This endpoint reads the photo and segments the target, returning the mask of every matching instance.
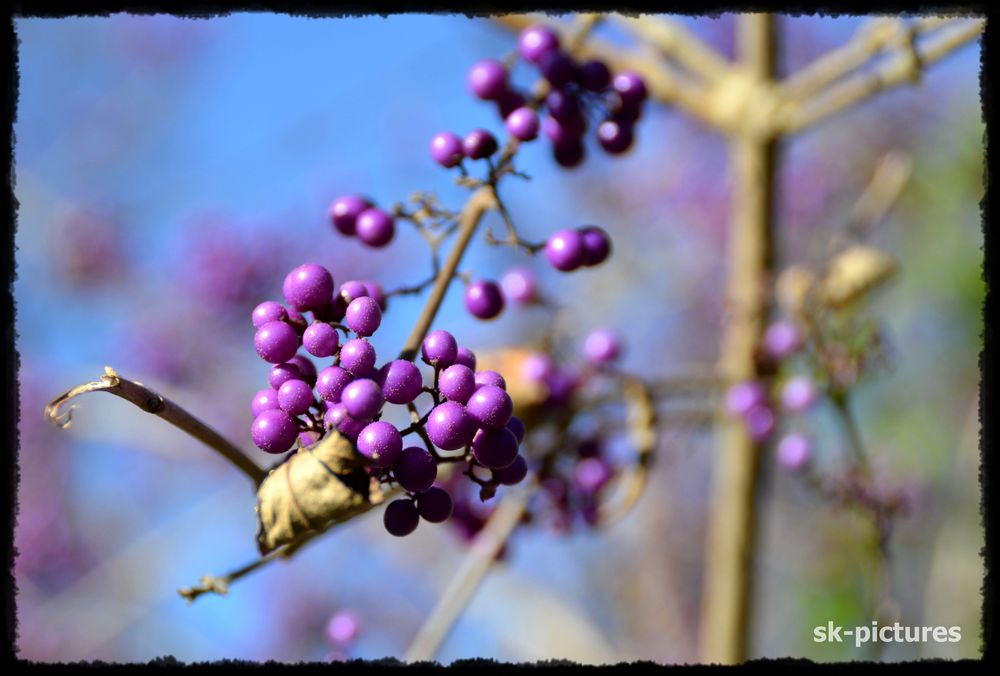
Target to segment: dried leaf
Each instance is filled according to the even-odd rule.
[[[353,445],[348,439],[334,431],[316,443],[300,450],[269,473],[259,487],[256,510],[258,515],[258,545],[263,555],[294,540],[299,536],[310,531],[321,531],[333,524],[345,521],[366,511],[385,500],[377,480],[366,473]]]
[[[885,253],[866,245],[854,245],[840,252],[830,260],[826,272],[819,285],[819,300],[830,307],[839,308],[859,298],[891,277],[895,271],[895,262]]]

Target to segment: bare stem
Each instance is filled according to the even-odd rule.
[[[454,575],[438,603],[419,630],[404,655],[404,661],[410,662],[431,660],[450,631],[458,617],[468,604],[490,568],[498,553],[514,531],[527,508],[528,488],[507,493],[473,542],[466,557]]]
[[[244,473],[258,486],[267,473],[241,450],[216,431],[178,405],[139,383],[122,378],[110,367],[105,367],[105,373],[100,380],[78,385],[52,400],[45,408],[45,417],[62,428],[70,427],[73,404],[67,409],[63,408],[71,399],[88,392],[106,392],[127,400],[146,412],[156,415],[202,442],[225,458]]]

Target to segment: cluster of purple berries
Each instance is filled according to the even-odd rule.
[[[599,520],[601,492],[615,476],[617,469],[608,457],[603,441],[598,436],[578,441],[575,445],[575,457],[559,458],[566,462],[554,464],[545,475],[539,474],[543,505],[538,506],[535,511],[548,513],[550,525],[558,531],[570,530],[577,518],[589,527],[597,527]]]
[[[726,394],[726,409],[730,414],[741,418],[751,439],[758,443],[766,441],[772,436],[777,424],[775,409],[779,408],[787,414],[802,414],[809,410],[816,401],[818,394],[813,380],[806,375],[793,375],[775,381],[771,392],[762,382],[754,380],[740,382],[731,386]],[[764,335],[762,349],[765,357],[773,364],[780,364],[800,350],[804,344],[801,332],[794,323],[784,320],[770,325]],[[776,450],[779,464],[788,471],[795,472],[803,470],[810,462],[812,455],[812,444],[809,437],[799,432],[788,432],[777,441]]]
[[[349,237],[356,236],[361,243],[372,248],[381,248],[389,244],[395,236],[395,221],[391,213],[377,207],[372,200],[360,195],[351,194],[339,197],[333,201],[328,210],[328,215],[332,225],[338,232]]]
[[[624,154],[633,144],[636,124],[648,95],[645,84],[640,76],[630,71],[613,75],[605,63],[597,60],[579,63],[561,49],[558,36],[551,29],[541,26],[530,26],[519,35],[518,55],[526,62],[538,68],[548,85],[548,91],[544,98],[537,100],[515,88],[510,81],[508,69],[500,61],[489,59],[476,63],[468,75],[468,87],[477,98],[495,103],[509,133],[519,141],[532,141],[542,133],[551,142],[555,161],[566,168],[578,166],[585,157],[583,140],[592,118],[597,124],[596,136],[599,144],[609,154]]]

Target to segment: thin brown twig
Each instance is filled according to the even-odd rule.
[[[62,428],[68,428],[71,424],[72,411],[76,406],[70,403],[68,409],[64,408],[75,397],[90,392],[106,392],[124,399],[148,413],[154,414],[200,441],[224,457],[252,480],[258,486],[266,475],[265,470],[260,467],[241,450],[212,428],[175,403],[139,383],[122,378],[111,367],[105,366],[105,373],[100,380],[78,385],[52,400],[45,408],[45,418]]]

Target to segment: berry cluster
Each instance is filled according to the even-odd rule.
[[[250,433],[256,446],[272,454],[286,453],[298,439],[300,446],[309,446],[333,429],[351,441],[371,472],[382,482],[398,484],[409,496],[389,503],[384,516],[386,530],[399,537],[415,530],[420,517],[431,522],[442,522],[451,514],[452,502],[448,492],[434,485],[440,463],[466,462],[468,477],[482,487],[483,500],[491,497],[497,485],[517,483],[524,478],[524,461],[518,453],[526,429],[513,414],[513,405],[502,376],[495,371],[476,371],[476,355],[458,344],[451,334],[443,330],[433,331],[422,341],[422,361],[433,368],[433,387],[424,386],[424,373],[412,362],[398,358],[376,368],[377,354],[369,339],[380,327],[384,306],[379,288],[371,283],[353,281],[343,284],[335,295],[333,276],[322,266],[306,263],[289,272],[282,288],[287,305],[268,300],[254,308],[255,346],[260,357],[272,364],[268,387],[255,395],[251,407],[254,418]],[[416,420],[403,431],[382,418],[385,404],[407,405]],[[419,416],[414,401],[426,392],[434,404],[424,417]],[[314,358],[332,358],[332,364],[319,371],[308,357],[297,354],[301,346]],[[403,436],[417,433],[427,446],[404,446]],[[463,451],[458,455],[441,455],[439,451]],[[477,476],[478,470],[490,472],[488,477]],[[302,312],[312,312],[311,324]]]
[[[563,167],[575,167],[584,160],[585,150],[583,140],[591,124],[595,124],[597,142],[608,154],[617,155],[628,151],[634,143],[634,128],[647,97],[645,84],[640,76],[632,72],[612,74],[606,64],[597,60],[579,63],[563,50],[556,32],[541,26],[530,26],[519,35],[518,56],[525,62],[538,69],[546,84],[544,95],[536,96],[517,89],[511,82],[508,68],[500,61],[489,59],[476,63],[469,72],[468,87],[477,98],[494,102],[511,136],[523,142],[532,141],[542,133],[550,141],[555,161]]]
[[[357,237],[362,244],[372,248],[381,248],[389,244],[395,236],[395,222],[392,215],[374,204],[372,200],[360,195],[345,195],[334,200],[327,211],[332,225],[338,232],[349,237]]]

